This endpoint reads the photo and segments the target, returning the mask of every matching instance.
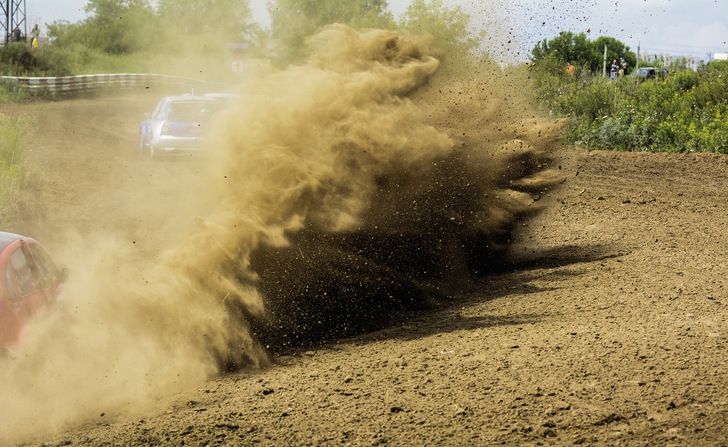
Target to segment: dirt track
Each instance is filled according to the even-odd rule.
[[[568,149],[559,154],[566,181],[545,212],[525,226],[513,249],[513,260],[502,271],[481,279],[446,308],[404,315],[399,325],[352,339],[331,341],[276,357],[270,369],[229,373],[194,389],[182,390],[140,418],[117,417],[112,407],[93,420],[52,435],[43,435],[26,445],[696,445],[728,445],[728,334],[726,324],[728,313],[728,156],[593,152]],[[22,112],[38,116],[40,128],[34,139],[34,157],[43,177],[45,216],[11,230],[37,235],[53,252],[55,236],[71,229],[82,234],[112,228],[151,253],[175,232],[148,225],[164,221],[139,191],[166,197],[179,221],[193,214],[199,204],[186,204],[154,178],[178,175],[177,166],[156,166],[136,157],[136,125],[157,100],[150,95],[27,106]]]

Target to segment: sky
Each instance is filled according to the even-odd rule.
[[[724,0],[463,0],[443,0],[447,7],[460,7],[471,16],[471,25],[475,34],[482,30],[486,32],[484,47],[506,58],[525,60],[537,42],[557,36],[560,31],[585,32],[592,41],[602,35],[613,37],[628,45],[632,51],[653,54],[690,55],[704,59],[714,52],[728,52],[728,1]],[[57,20],[66,20],[72,23],[85,19],[86,0],[26,0],[26,17],[29,25],[51,23]],[[249,0],[256,20],[264,26],[270,24],[266,7],[267,0]],[[406,10],[411,0],[389,0],[390,9],[397,18]]]

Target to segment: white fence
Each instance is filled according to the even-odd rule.
[[[60,92],[69,92],[92,91],[107,88],[118,89],[164,85],[187,86],[214,87],[225,89],[230,86],[226,84],[199,80],[184,77],[156,74],[132,73],[116,73],[114,74],[98,74],[57,77],[22,77],[2,76],[3,80],[17,81],[19,86],[33,92],[45,91]]]

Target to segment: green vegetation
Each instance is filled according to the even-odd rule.
[[[445,69],[450,68],[469,59],[478,42],[468,36],[467,26],[471,18],[458,7],[450,8],[445,7],[442,0],[413,0],[398,23],[388,10],[387,0],[272,0],[269,10],[272,18],[271,40],[272,44],[271,58],[275,65],[282,66],[299,62],[307,55],[306,39],[324,26],[333,23],[344,23],[358,30],[375,29],[399,30],[412,35],[427,37],[431,51],[444,61]]]
[[[620,64],[625,63],[633,69],[636,65],[636,55],[630,48],[614,38],[602,36],[591,42],[584,33],[576,34],[569,32],[562,32],[556,37],[548,41],[546,39],[536,44],[531,54],[531,61],[537,67],[541,67],[548,71],[554,71],[555,66],[564,71],[569,63],[573,64],[577,71],[586,71],[593,74],[603,73],[605,58],[604,54],[606,46],[606,54],[607,72],[614,59]]]
[[[571,119],[566,136],[571,143],[590,149],[635,151],[701,152],[728,153],[728,62],[714,62],[698,71],[687,70],[671,72],[666,76],[648,80],[630,76],[619,77],[613,81],[594,71],[594,56],[586,50],[590,43],[582,37],[563,32],[556,40],[537,44],[532,53],[532,63],[529,68],[533,82],[535,98],[541,108],[549,113]],[[611,39],[607,44],[615,47],[614,53],[608,45],[608,58],[620,61],[619,52],[629,48]],[[581,64],[572,76],[565,71],[567,60]],[[621,60],[628,60],[632,56],[623,53]]]
[[[34,129],[35,123],[27,117],[19,117],[0,114],[0,211],[0,218],[7,218],[19,213],[27,205],[28,200],[23,198],[26,189],[32,181],[32,176],[26,161],[26,153],[23,146],[23,141]]]
[[[299,62],[306,56],[306,40],[324,25],[335,23],[342,23],[361,28],[382,28],[386,29],[394,27],[394,20],[391,13],[387,9],[387,0],[274,0],[269,9],[271,17],[271,28],[274,54],[280,65]]]
[[[70,74],[68,70],[66,56],[64,51],[57,51],[49,47],[34,49],[22,42],[15,42],[4,46],[0,47],[0,74],[4,76],[62,76]]]
[[[477,51],[479,40],[484,38],[485,33],[481,32],[476,38],[470,37],[467,28],[471,17],[459,7],[450,9],[445,7],[442,0],[433,0],[428,3],[426,0],[413,0],[398,25],[398,28],[417,36],[429,36],[430,51],[438,57],[442,63],[441,71],[470,70],[477,64],[490,62],[487,56],[481,56],[484,60],[478,60]]]

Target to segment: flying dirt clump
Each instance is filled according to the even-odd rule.
[[[459,81],[434,77],[440,62],[425,53],[417,41],[389,31],[357,32],[343,25],[332,25],[311,39],[312,55],[306,64],[261,76],[240,87],[244,99],[218,123],[215,141],[218,212],[197,238],[214,237],[225,248],[224,259],[217,260],[239,283],[254,286],[266,310],[256,314],[228,299],[229,310],[252,324],[253,335],[269,347],[282,347],[327,337],[348,335],[380,326],[393,310],[426,304],[457,289],[468,276],[481,273],[501,254],[515,222],[536,210],[535,202],[558,178],[547,168],[559,125],[546,126],[527,116],[526,103],[495,66],[481,76],[496,75],[498,79]],[[492,88],[502,97],[511,91],[509,105],[493,96]]]

